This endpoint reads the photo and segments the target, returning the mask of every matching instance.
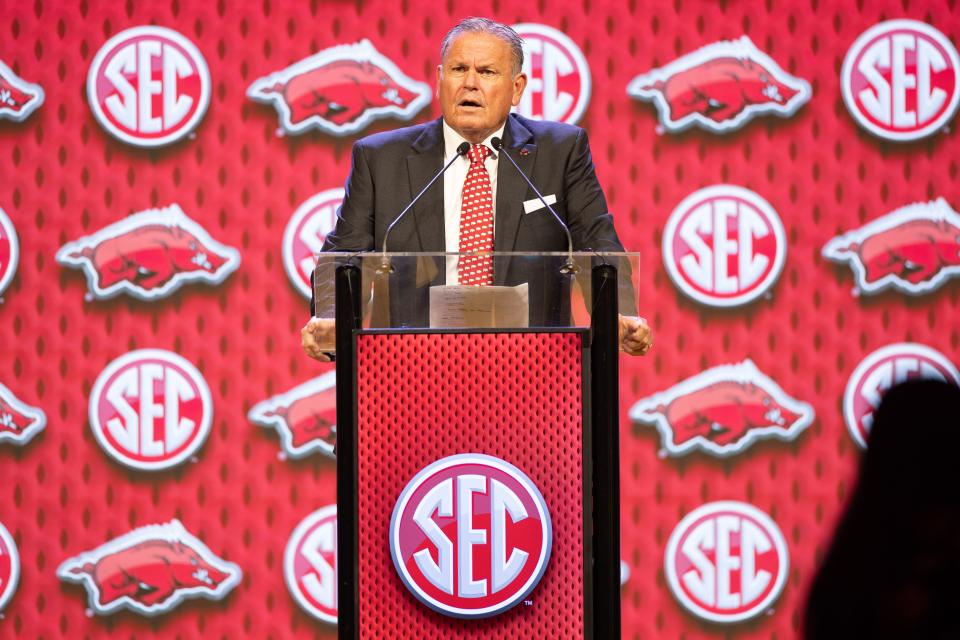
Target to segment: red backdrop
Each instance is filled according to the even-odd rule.
[[[451,24],[473,11],[467,3],[319,2],[38,2],[0,5],[0,60],[46,92],[44,104],[24,122],[0,120],[0,206],[13,221],[20,239],[20,266],[0,306],[0,383],[47,416],[47,428],[23,447],[0,442],[0,518],[19,546],[23,575],[0,623],[0,636],[81,637],[111,632],[140,637],[335,635],[334,629],[299,610],[283,582],[282,556],[290,532],[307,514],[334,501],[335,462],[319,453],[281,460],[278,435],[248,422],[251,406],[331,370],[303,356],[297,332],[307,317],[306,302],[284,274],[280,240],[296,207],[316,193],[343,185],[354,137],[338,138],[318,132],[279,137],[276,112],[244,95],[251,82],[330,46],[367,39],[411,78],[433,86],[439,39]],[[884,142],[861,130],[842,104],[839,74],[844,55],[858,35],[881,20],[906,17],[929,22],[955,42],[960,38],[960,6],[946,0],[794,3],[762,1],[586,2],[546,0],[516,9],[494,1],[488,14],[506,23],[543,23],[565,32],[580,47],[592,71],[592,95],[580,124],[588,129],[599,176],[626,247],[642,253],[640,305],[656,331],[656,345],[649,357],[622,359],[622,556],[632,572],[622,596],[624,638],[793,637],[799,628],[805,591],[851,486],[859,450],[843,423],[842,400],[847,379],[864,356],[891,342],[918,341],[960,361],[956,284],[917,298],[891,292],[856,299],[850,269],[824,261],[820,250],[829,239],[907,204],[941,198],[960,207],[955,134],[947,131],[908,145]],[[699,621],[683,610],[667,589],[662,558],[670,534],[686,512],[714,499],[746,501],[770,516],[786,536],[791,572],[772,613],[728,628]],[[744,185],[770,202],[784,222],[788,244],[786,267],[770,295],[737,310],[710,309],[685,298],[668,279],[661,255],[662,231],[673,208],[694,190],[717,183]],[[125,469],[108,458],[91,434],[87,416],[90,388],[109,361],[137,348],[170,349],[196,365],[210,386],[214,407],[212,432],[193,460],[171,471],[148,473]],[[175,29],[195,43],[211,68],[212,101],[194,136],[155,151],[135,148],[113,139],[97,124],[86,101],[85,78],[93,57],[107,39],[126,28],[150,23]],[[243,582],[220,603],[188,602],[160,618],[146,619],[130,612],[90,618],[83,589],[56,578],[59,563],[142,525],[167,522],[175,516],[219,557],[241,565]],[[655,108],[627,97],[626,86],[635,77],[709,43],[745,35],[789,72],[811,83],[813,98],[790,118],[762,117],[725,136],[696,129],[679,134],[659,134]],[[719,458],[698,452],[679,458],[660,457],[657,430],[629,422],[631,404],[717,365],[742,362],[747,357],[794,398],[812,404],[817,418],[793,442],[761,441],[735,457]],[[87,300],[84,276],[55,262],[58,248],[137,212],[175,202],[217,240],[241,251],[240,268],[217,287],[193,283],[160,300]],[[433,102],[414,118],[419,123],[440,115]],[[385,119],[357,135],[398,126]]]

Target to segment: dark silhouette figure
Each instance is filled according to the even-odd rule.
[[[845,514],[841,517],[835,537],[811,589],[806,613],[805,630],[807,639],[839,638],[960,639],[960,388],[932,380],[914,380],[889,389],[877,411],[856,488]]]

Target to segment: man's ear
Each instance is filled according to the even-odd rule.
[[[515,76],[513,84],[513,94],[511,102],[512,106],[517,106],[519,103],[527,83],[527,78],[525,74],[521,72]]]
[[[439,93],[440,85],[442,77],[442,64],[438,64],[436,70],[436,82],[435,97],[439,100]]]

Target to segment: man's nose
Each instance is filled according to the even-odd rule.
[[[471,68],[467,70],[464,79],[464,86],[468,88],[476,87],[477,85],[478,74],[477,74],[476,70]]]

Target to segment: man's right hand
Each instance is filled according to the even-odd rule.
[[[330,355],[335,351],[335,319],[312,317],[301,330],[301,345],[308,356],[322,362],[332,362]]]

